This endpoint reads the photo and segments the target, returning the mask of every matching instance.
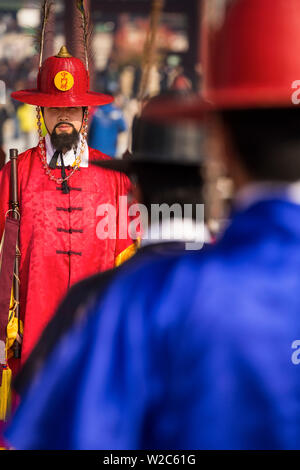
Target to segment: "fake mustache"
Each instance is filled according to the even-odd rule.
[[[57,123],[54,128],[52,132],[54,133],[59,126],[63,125],[67,125],[72,127],[74,131],[75,130],[76,130],[73,124],[70,123],[66,121],[62,121],[62,122]]]

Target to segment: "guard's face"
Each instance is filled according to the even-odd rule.
[[[64,134],[71,134],[74,129],[78,132],[81,130],[83,118],[83,107],[44,107],[44,119],[46,127],[51,136],[54,130],[56,135]]]

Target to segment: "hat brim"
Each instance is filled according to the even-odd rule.
[[[150,166],[152,167],[154,166],[159,168],[166,166],[170,168],[172,167],[191,168],[198,168],[204,163],[201,161],[198,162],[181,160],[183,161],[173,160],[175,161],[163,160],[158,161],[156,160],[136,160],[134,158],[126,160],[119,159],[91,161],[91,164],[100,167],[104,169],[120,172],[130,176],[135,173],[142,169]]]
[[[175,122],[184,121],[204,121],[206,114],[212,111],[219,111],[233,109],[248,109],[255,108],[259,109],[270,108],[283,108],[296,107],[297,103],[293,103],[292,96],[296,90],[286,88],[279,90],[261,88],[263,89],[244,88],[242,89],[230,89],[214,91],[205,95],[205,99],[201,96],[187,97],[178,99],[177,97],[169,98],[163,102],[154,104],[147,110],[145,110],[144,117],[150,120],[159,121]]]
[[[80,95],[73,95],[69,93],[62,92],[58,94],[50,94],[42,93],[35,89],[30,90],[23,90],[11,93],[11,97],[24,103],[44,107],[76,107],[99,106],[108,104],[114,101],[114,98],[106,94],[91,92],[90,91]]]
[[[256,108],[260,109],[269,108],[285,108],[297,106],[293,101],[293,95],[297,90],[291,88],[290,86],[280,88],[264,87],[259,88],[255,87],[241,87],[222,89],[213,90],[205,92],[205,98],[210,104],[212,109],[218,110],[235,109],[245,109]]]
[[[143,110],[143,118],[150,121],[159,122],[175,123],[181,119],[190,120],[204,121],[207,110],[210,109],[210,104],[204,101],[202,97],[198,95],[192,95],[188,96],[176,96],[164,98],[152,103]]]

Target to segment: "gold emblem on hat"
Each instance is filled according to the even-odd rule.
[[[74,78],[72,74],[70,72],[66,71],[61,71],[56,74],[56,75],[54,79],[54,83],[57,89],[61,90],[62,91],[67,91],[71,89],[73,87],[74,83]]]

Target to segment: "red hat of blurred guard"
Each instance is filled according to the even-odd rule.
[[[219,108],[250,107],[284,107],[298,104],[298,100],[300,85],[300,0],[224,0],[216,2],[209,0],[204,11],[203,29],[204,49],[204,85],[203,96]],[[213,3],[215,7],[213,12]]]
[[[37,88],[33,89],[14,92],[10,95],[15,99],[25,103],[42,107],[81,107],[104,105],[113,101],[113,97],[100,93],[93,92],[89,90],[89,77],[88,72],[81,60],[71,56],[64,45],[60,50],[57,56],[50,57],[44,61],[39,71],[37,81]]]

